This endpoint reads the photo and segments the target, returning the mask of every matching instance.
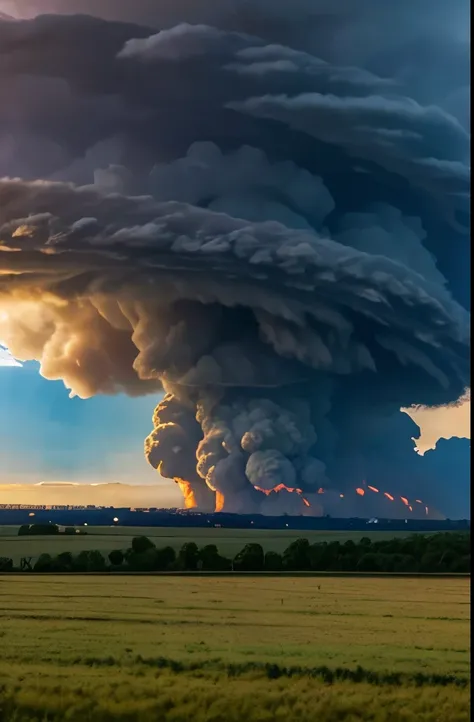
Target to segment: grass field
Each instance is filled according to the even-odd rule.
[[[212,722],[357,722],[468,722],[469,701],[469,633],[469,579],[362,579],[119,577],[27,577],[0,577],[0,719],[4,722],[189,722]]]
[[[405,532],[384,532],[370,531],[366,532],[283,530],[256,530],[217,528],[204,528],[112,527],[88,527],[86,536],[47,536],[17,537],[18,527],[0,526],[0,557],[11,557],[16,565],[22,557],[36,558],[44,552],[53,556],[66,551],[77,553],[84,550],[99,549],[105,556],[114,549],[124,549],[129,547],[134,536],[147,535],[157,547],[172,546],[177,550],[186,542],[193,540],[200,546],[208,544],[216,544],[222,555],[232,558],[249,542],[260,543],[266,551],[283,552],[292,541],[301,537],[307,538],[312,543],[319,541],[345,541],[349,539],[357,540],[365,536],[375,539],[389,539],[399,536],[406,536]]]

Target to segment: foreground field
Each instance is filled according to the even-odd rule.
[[[375,722],[463,722],[469,718],[469,579],[312,579],[290,578],[64,577],[0,577],[1,648],[0,667],[0,719],[10,722],[42,721],[102,722],[115,719],[130,722],[251,721],[349,722],[368,720]]]
[[[145,535],[151,539],[157,547],[171,546],[177,550],[186,542],[195,541],[200,547],[209,544],[216,544],[221,554],[230,558],[234,557],[247,543],[260,543],[266,551],[283,552],[291,542],[301,537],[307,538],[310,542],[358,540],[364,536],[380,540],[408,535],[403,532],[384,532],[370,531],[364,532],[287,530],[251,530],[245,529],[207,528],[107,527],[88,527],[86,536],[52,536],[17,537],[18,527],[5,527],[0,527],[0,557],[9,557],[17,565],[22,557],[31,557],[35,559],[45,552],[53,556],[63,552],[70,552],[76,554],[84,550],[97,549],[105,555],[114,549],[124,549],[130,546],[132,537],[139,535]]]

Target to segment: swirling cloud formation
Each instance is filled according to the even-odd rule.
[[[238,511],[327,513],[340,505],[347,489],[381,476],[405,496],[417,496],[423,474],[411,441],[410,420],[397,413],[401,406],[450,404],[469,387],[469,103],[468,46],[460,15],[443,25],[442,2],[435,2],[427,25],[417,1],[384,10],[375,1],[339,3],[337,14],[327,2],[232,2],[120,3],[75,1],[68,8],[100,16],[51,14],[20,21],[0,18],[0,76],[6,100],[0,108],[0,288],[0,337],[19,360],[38,359],[44,377],[63,380],[73,393],[85,398],[98,393],[167,393],[155,411],[154,430],[146,442],[147,458],[162,474],[179,482],[189,505]],[[31,10],[62,11],[58,1],[31,3]]]

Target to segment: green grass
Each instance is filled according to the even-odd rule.
[[[18,527],[2,526],[0,530],[0,557],[10,557],[17,565],[22,557],[36,558],[43,553],[54,555],[67,551],[75,553],[85,550],[97,549],[106,555],[114,549],[124,549],[129,547],[134,536],[146,535],[159,547],[170,545],[177,550],[186,542],[191,540],[202,546],[215,543],[222,555],[232,558],[249,542],[261,543],[265,551],[283,552],[292,541],[302,537],[307,538],[310,542],[358,540],[364,536],[380,540],[403,536],[407,536],[409,532],[375,531],[359,532],[341,531],[269,530],[229,529],[225,528],[209,528],[123,527],[87,527],[87,536],[17,537]]]
[[[470,604],[468,579],[380,579],[116,577],[29,576],[0,578],[0,719],[4,722],[102,722],[117,720],[124,722],[229,722],[244,720],[248,722],[357,722],[466,722],[469,708],[469,632]]]

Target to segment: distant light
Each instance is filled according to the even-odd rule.
[[[88,524],[86,523],[84,523],[84,526],[88,526]]]
[[[115,523],[119,522],[119,519],[116,517],[115,516],[113,520],[114,522]]]
[[[33,512],[31,513],[29,513],[29,517],[34,517],[35,515]]]
[[[285,525],[287,528],[289,526],[287,522]]]

